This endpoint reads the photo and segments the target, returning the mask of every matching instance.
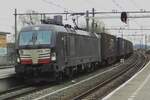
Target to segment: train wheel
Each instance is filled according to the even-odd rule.
[[[90,63],[88,64],[87,64],[86,68],[87,72],[91,72],[91,69],[92,67]]]
[[[83,72],[82,65],[78,65],[77,68],[77,72],[79,73]]]
[[[93,62],[91,65],[91,71],[94,71],[96,66],[95,65]]]
[[[73,69],[71,68],[67,68],[65,71],[65,76],[70,79],[72,79],[73,75]]]
[[[69,71],[70,72],[69,75],[69,79],[72,79],[74,74],[73,68],[70,68]]]
[[[55,73],[56,80],[59,84],[60,83],[63,81],[64,76],[63,72],[60,71]]]

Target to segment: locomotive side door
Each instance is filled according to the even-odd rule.
[[[65,34],[64,37],[64,45],[63,43],[64,47],[64,52],[65,64],[68,66],[74,65],[75,61],[74,62],[75,54],[75,36],[70,33],[71,34]]]
[[[58,54],[59,58],[58,56],[59,62],[61,62],[61,66],[64,65],[64,66],[68,66],[69,65],[68,61],[69,63],[70,53],[70,35],[67,33],[60,32],[62,33],[58,33],[57,38],[58,38],[57,41],[57,51],[59,52],[59,56]]]
[[[57,59],[57,65],[61,67],[62,71],[65,66],[65,54],[66,56],[64,49],[65,51],[64,47],[65,49],[64,41],[65,43],[65,33],[61,33],[63,32],[57,34],[56,43]]]

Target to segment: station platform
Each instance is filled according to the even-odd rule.
[[[137,73],[130,79],[115,90],[101,100],[150,100],[150,60],[143,68],[142,70],[141,70]]]

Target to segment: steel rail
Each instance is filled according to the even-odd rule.
[[[31,87],[24,85],[16,87],[15,87],[6,91],[0,93],[0,100],[9,99],[11,99],[15,97],[23,94],[26,93],[36,90],[36,88],[35,87]]]
[[[41,100],[45,98],[51,98],[52,99],[54,95],[54,98],[56,94],[58,98],[59,96],[59,92],[60,94],[60,99],[61,97],[62,92],[67,91],[69,89],[76,87],[81,84],[83,84],[88,81],[101,75],[106,74],[106,72],[109,72],[116,69],[116,68],[120,68],[122,66],[120,65],[116,65],[118,66],[114,66],[113,68],[106,70],[105,71],[92,76],[93,77],[87,77],[89,78],[80,81],[74,84],[61,88],[51,92],[45,94],[35,98],[32,100]],[[137,56],[136,55],[132,56],[131,55],[130,59],[125,60],[128,62],[126,65],[127,66],[130,61],[131,64],[133,60],[136,59]],[[63,96],[64,98],[64,95]]]
[[[5,92],[1,93],[0,94],[0,99],[10,99],[22,96],[23,95],[29,94],[35,92],[35,91],[39,91],[46,88],[50,88],[50,85],[46,85],[48,86],[38,87],[31,87],[33,86],[29,87],[31,86],[23,87],[19,87],[21,88],[17,87],[13,89],[11,89]],[[132,62],[132,60],[128,60],[126,61]],[[134,59],[132,58],[137,58],[132,56],[131,58]]]
[[[133,63],[131,63],[131,65],[127,67],[126,68],[126,69],[121,71],[117,74],[106,80],[96,86],[81,94],[73,98],[73,100],[80,100],[86,97],[94,92],[107,84],[116,79],[128,71],[133,68],[133,69],[138,66],[146,62],[141,61],[143,62],[140,62],[141,59],[138,59]]]

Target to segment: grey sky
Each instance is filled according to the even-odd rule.
[[[150,11],[150,6],[149,8],[150,1],[148,0],[1,0],[0,7],[1,8],[0,11],[1,14],[0,19],[0,31],[14,32],[13,28],[14,26],[14,19],[13,12],[14,14],[14,9],[17,8],[19,12],[24,12],[31,9],[40,12],[64,12],[65,9],[77,12],[78,11],[83,11],[90,10],[94,7],[96,10],[97,11],[110,11],[114,10],[121,11],[138,11],[136,10],[140,11],[140,9],[144,9],[145,10]],[[131,19],[129,22],[129,27],[132,28],[142,28],[140,27],[150,28],[150,24],[149,19]],[[105,23],[106,27],[113,27],[115,26],[120,27],[124,27],[128,26],[124,24],[119,20],[121,19],[100,19]],[[113,32],[115,35],[115,33],[119,33],[119,31],[110,31]],[[129,33],[136,33],[132,31],[131,31],[127,31]],[[141,32],[142,31],[137,31],[135,32],[140,34]],[[144,31],[143,33],[148,33],[148,31]],[[124,31],[125,34],[127,32],[125,31]]]

